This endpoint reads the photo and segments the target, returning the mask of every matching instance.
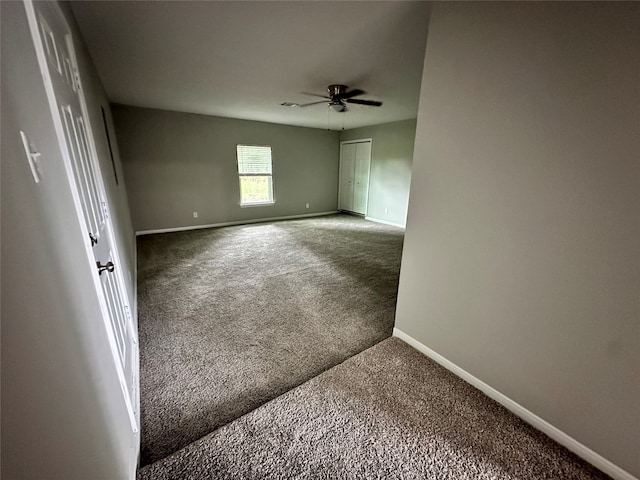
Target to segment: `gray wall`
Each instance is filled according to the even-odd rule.
[[[130,202],[134,229],[140,231],[250,220],[255,219],[333,211],[337,210],[339,154],[338,132],[143,108],[113,104],[113,112],[122,156]],[[272,150],[275,205],[240,208],[236,152],[236,144],[270,145]],[[191,216],[194,211],[199,213],[198,219]]]
[[[416,120],[401,121],[343,131],[340,136],[341,141],[372,138],[372,152],[368,208],[367,217],[404,226],[406,222],[416,125]]]
[[[635,476],[640,477],[640,368],[640,259],[637,241],[640,237],[640,105],[640,4],[482,3],[435,3],[430,23],[417,128],[410,201],[395,326]]]
[[[2,477],[16,480],[29,478],[102,479],[134,479],[139,439],[131,430],[92,282],[95,267],[88,260],[57,141],[22,2],[1,2],[2,117],[2,242]],[[108,199],[125,268],[129,271],[129,301],[134,302],[135,272],[134,237],[127,211],[127,201],[123,185],[116,186],[102,127],[100,105],[109,106],[90,59],[77,34],[77,28],[73,24],[80,65],[102,170],[112,175],[105,175]],[[24,130],[42,153],[42,179],[38,185],[33,181],[20,140],[19,130]]]

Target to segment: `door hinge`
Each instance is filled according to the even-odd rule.
[[[129,327],[131,333],[131,337],[133,344],[137,346],[138,342],[137,337],[137,333],[136,333],[133,325],[133,321],[131,311],[128,305],[124,305],[124,309],[128,327]]]
[[[81,89],[80,78],[78,70],[74,65],[73,70],[73,78],[76,88],[77,91],[79,92]]]
[[[102,202],[103,213],[105,218],[105,220],[109,220],[109,212],[108,207],[106,202]]]

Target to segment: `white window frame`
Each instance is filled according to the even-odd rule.
[[[249,207],[270,206],[275,204],[275,194],[273,169],[273,148],[269,145],[260,145],[238,144],[236,146],[236,167],[238,176],[239,196],[240,197],[239,202],[241,207]],[[241,147],[256,147],[267,148],[269,149],[271,168],[271,173],[244,173],[240,172],[239,149]],[[253,202],[243,202],[242,191],[242,177],[270,177],[270,195],[271,199],[267,201]]]

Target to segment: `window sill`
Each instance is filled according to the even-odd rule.
[[[275,203],[275,201],[271,202],[262,202],[258,203],[240,204],[241,209],[242,208],[253,207],[270,206],[273,206]]]

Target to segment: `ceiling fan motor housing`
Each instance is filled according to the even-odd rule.
[[[342,96],[347,91],[348,87],[349,86],[338,84],[328,85],[328,92],[330,96],[331,97]]]

